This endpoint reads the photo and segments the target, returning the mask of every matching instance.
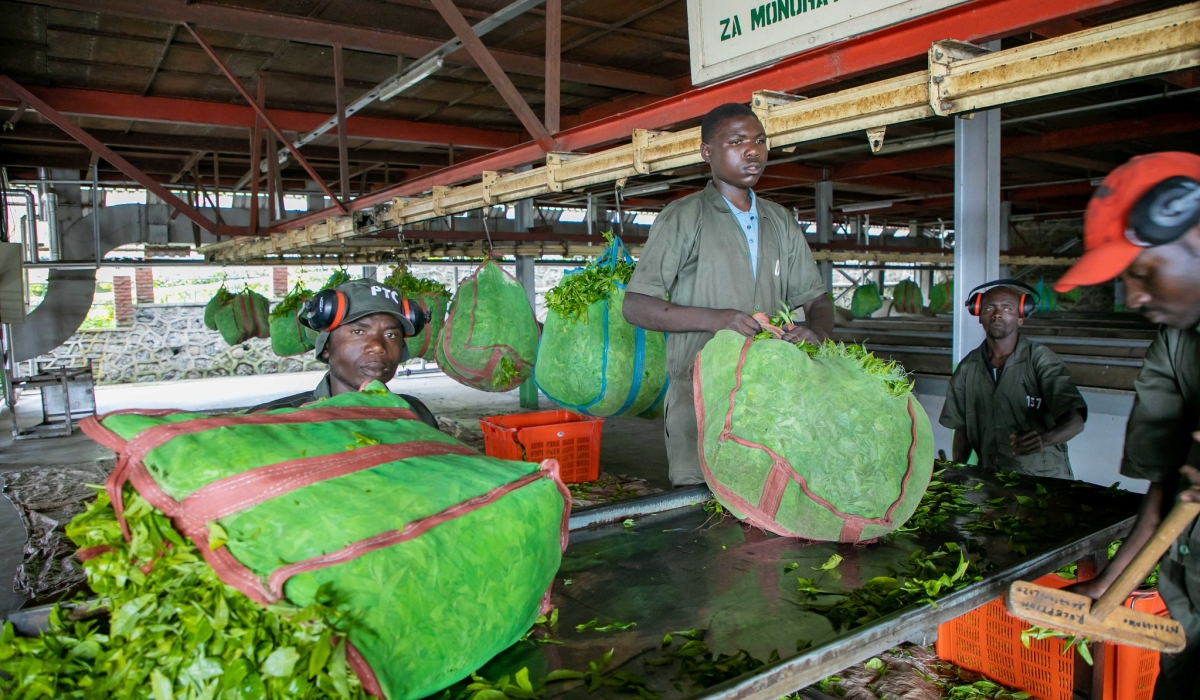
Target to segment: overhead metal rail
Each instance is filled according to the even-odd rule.
[[[753,93],[751,105],[763,122],[772,148],[863,131],[874,151],[880,150],[888,125],[937,116],[949,116],[1085,88],[1200,67],[1200,3],[1193,3],[1007,50],[990,52],[981,47],[954,41],[939,41],[929,47],[929,69],[811,99],[766,91]],[[701,163],[699,127],[675,133],[635,129],[631,143],[592,154],[548,153],[545,166],[518,173],[483,172],[481,182],[459,187],[436,186],[428,196],[395,199],[370,213],[373,228],[395,227],[543,195],[611,183],[621,188],[628,179]],[[207,246],[203,251],[209,262],[236,262],[302,251],[305,247],[353,238],[365,232],[352,213],[266,237],[239,238]]]

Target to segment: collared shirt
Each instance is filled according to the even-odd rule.
[[[750,266],[753,275],[757,279],[757,269],[759,229],[756,194],[750,189],[750,205],[747,211],[741,211],[726,198],[722,196],[746,238],[749,252]]]
[[[789,210],[768,200],[758,200],[759,228],[757,274],[752,274],[745,262],[749,256],[749,245],[728,204],[710,181],[704,190],[670,203],[657,218],[627,290],[684,305],[720,309],[734,309],[747,313],[773,313],[785,304],[792,310],[827,292],[803,233]],[[689,379],[695,356],[713,334],[704,332],[670,333],[667,340],[667,366],[672,380]]]
[[[1086,419],[1086,404],[1062,360],[1047,347],[1019,336],[1016,346],[995,382],[986,355],[986,342],[966,356],[955,371],[948,384],[946,399],[939,421],[943,426],[955,430],[965,430],[970,444],[979,456],[980,465],[986,468],[1014,470],[1027,475],[1073,479],[1066,445],[1049,446],[1032,455],[1018,456],[1013,454],[1010,436],[1031,430],[1044,431],[1054,427],[1062,416],[1073,410],[1082,410]]]

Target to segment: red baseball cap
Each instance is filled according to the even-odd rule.
[[[1084,255],[1053,287],[1058,292],[1065,292],[1082,285],[1095,285],[1115,278],[1129,266],[1144,248],[1131,241],[1127,234],[1129,214],[1143,195],[1168,178],[1179,176],[1200,180],[1200,155],[1183,152],[1161,152],[1136,157],[1112,171],[1097,188],[1086,208],[1084,231]]]

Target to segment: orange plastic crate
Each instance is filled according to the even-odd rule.
[[[484,417],[479,420],[485,439],[485,454],[490,457],[520,461],[538,462],[552,458],[559,461],[561,478],[567,483],[581,483],[599,479],[600,444],[604,418],[585,416],[566,410],[536,412]]]
[[[1028,628],[1029,624],[1008,614],[1001,597],[973,611],[940,626],[936,650],[939,657],[1012,688],[1024,691],[1042,700],[1072,700],[1075,672],[1074,653],[1062,654],[1063,639],[1034,640],[1028,649],[1020,641],[1021,631]],[[1150,700],[1158,673],[1158,653],[1134,647],[1106,644],[1104,700]],[[1165,616],[1166,608],[1157,592],[1135,592],[1125,604],[1141,611]],[[1034,582],[1040,585],[1061,589],[1072,582],[1050,573]]]

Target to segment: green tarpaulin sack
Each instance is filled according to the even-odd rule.
[[[231,301],[233,296],[223,284],[216,293],[205,306],[203,321],[206,328],[213,331],[217,330],[216,319],[216,313]]]
[[[525,291],[521,284],[491,259],[483,262],[472,275],[462,282],[450,305],[446,320],[437,340],[436,357],[438,366],[450,377],[467,386],[490,392],[504,392],[516,388],[531,377],[538,344],[539,330]]]
[[[554,402],[573,411],[593,416],[638,415],[656,408],[667,388],[664,333],[645,331],[626,322],[623,316],[625,289],[634,269],[633,260],[619,238],[613,238],[606,252],[583,268],[567,272],[562,282],[545,296],[548,312],[537,354],[534,377],[540,390]]]
[[[857,287],[853,294],[851,302],[851,313],[856,318],[863,318],[869,316],[882,307],[882,299],[879,288],[872,282]]]
[[[737,517],[777,535],[821,541],[864,542],[883,536],[901,526],[914,513],[928,485],[933,468],[934,448],[931,425],[902,369],[877,359],[861,348],[828,342],[820,346],[786,342],[769,337],[757,340],[723,329],[700,351],[694,367],[695,403],[699,426],[701,468],[716,498]]]
[[[936,314],[941,314],[950,313],[953,307],[953,300],[954,296],[953,287],[953,280],[948,279],[933,286],[930,293],[930,299],[929,308]]]
[[[248,288],[242,292],[233,296],[231,300],[215,312],[216,326],[226,343],[230,345],[241,343],[251,338],[266,338],[270,337],[269,302],[264,296]]]
[[[366,691],[393,700],[416,700],[453,685],[521,638],[548,606],[548,592],[565,548],[570,499],[553,459],[539,464],[487,458],[421,421],[400,398],[375,381],[360,392],[346,393],[299,408],[246,415],[213,416],[193,413],[128,412],[87,419],[82,426],[89,436],[118,453],[118,465],[104,487],[116,506],[127,483],[192,541],[220,579],[263,606],[284,603],[302,607],[327,597],[343,616],[339,631],[348,638],[347,658]],[[117,518],[124,529],[124,507],[116,507]]]
[[[284,357],[299,355],[314,350],[316,333],[299,322],[299,312],[306,300],[312,296],[312,292],[297,284],[293,289],[270,313],[270,326],[269,330],[272,350],[275,354]]]
[[[903,280],[893,289],[893,304],[892,308],[895,312],[905,314],[920,314],[924,306],[923,295],[919,286],[911,280]]]
[[[444,324],[451,296],[445,286],[433,280],[415,276],[401,264],[385,279],[384,284],[397,290],[406,298],[417,301],[429,317],[421,333],[405,340],[412,358],[420,358],[431,361],[436,359],[435,342],[441,329]]]

